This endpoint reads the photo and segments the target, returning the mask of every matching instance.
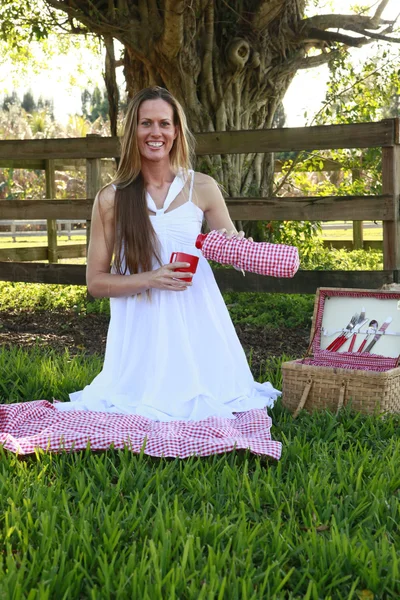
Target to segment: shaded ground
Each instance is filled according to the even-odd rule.
[[[62,353],[66,347],[72,356],[80,352],[104,354],[109,317],[105,315],[98,314],[80,315],[71,311],[53,312],[14,312],[0,311],[0,346],[9,344],[15,346],[26,348],[39,344],[45,347],[50,347]],[[251,364],[254,374],[259,374],[260,366],[268,357],[286,355],[293,357],[301,357],[308,347],[309,333],[307,329],[281,329],[257,328],[246,325],[236,325],[236,331],[248,357],[251,353]]]

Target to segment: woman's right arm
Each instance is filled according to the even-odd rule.
[[[114,188],[110,185],[97,194],[92,211],[91,232],[87,260],[86,280],[89,294],[97,298],[130,296],[141,293],[151,288],[175,291],[183,291],[192,283],[179,281],[179,278],[186,278],[188,273],[175,273],[174,269],[181,267],[187,263],[175,263],[171,265],[167,264],[153,271],[130,275],[110,274],[110,269],[114,245],[114,209],[115,193]]]

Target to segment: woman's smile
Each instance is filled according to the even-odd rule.
[[[151,147],[152,148],[157,149],[161,148],[164,144],[164,142],[149,141],[148,143],[147,141],[147,145]]]

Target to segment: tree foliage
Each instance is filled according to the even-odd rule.
[[[400,116],[398,101],[400,90],[400,61],[397,53],[379,44],[376,51],[360,63],[355,63],[347,56],[340,56],[329,64],[330,75],[326,95],[321,108],[313,119],[314,124],[325,125],[378,121],[384,118]],[[306,195],[354,196],[382,194],[382,155],[381,148],[359,149],[355,148],[313,152],[303,152],[289,158],[283,165],[284,193]],[[263,224],[270,238],[289,243],[297,238],[303,251],[303,260],[313,260],[313,256],[322,257],[322,244],[315,238],[314,233],[318,233],[318,223],[314,223],[314,230],[309,223],[279,222]],[[324,171],[326,160],[341,170]]]

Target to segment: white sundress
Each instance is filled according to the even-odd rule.
[[[56,409],[62,411],[95,411],[139,415],[157,421],[198,421],[214,416],[235,419],[234,413],[271,406],[280,394],[269,382],[261,384],[254,381],[247,360],[208,262],[195,247],[196,236],[201,232],[203,212],[193,201],[194,172],[190,170],[186,176],[183,172],[178,173],[172,183],[162,209],[158,209],[150,195],[146,193],[149,210],[154,212],[150,219],[159,240],[162,263],[168,263],[172,252],[179,251],[198,255],[200,259],[192,286],[181,292],[152,289],[150,302],[146,299],[145,294],[128,297],[111,298],[111,317],[108,331],[105,358],[102,371],[82,390],[70,394],[71,402],[55,404]],[[167,213],[170,205],[186,185],[187,177],[191,177],[188,201]]]

